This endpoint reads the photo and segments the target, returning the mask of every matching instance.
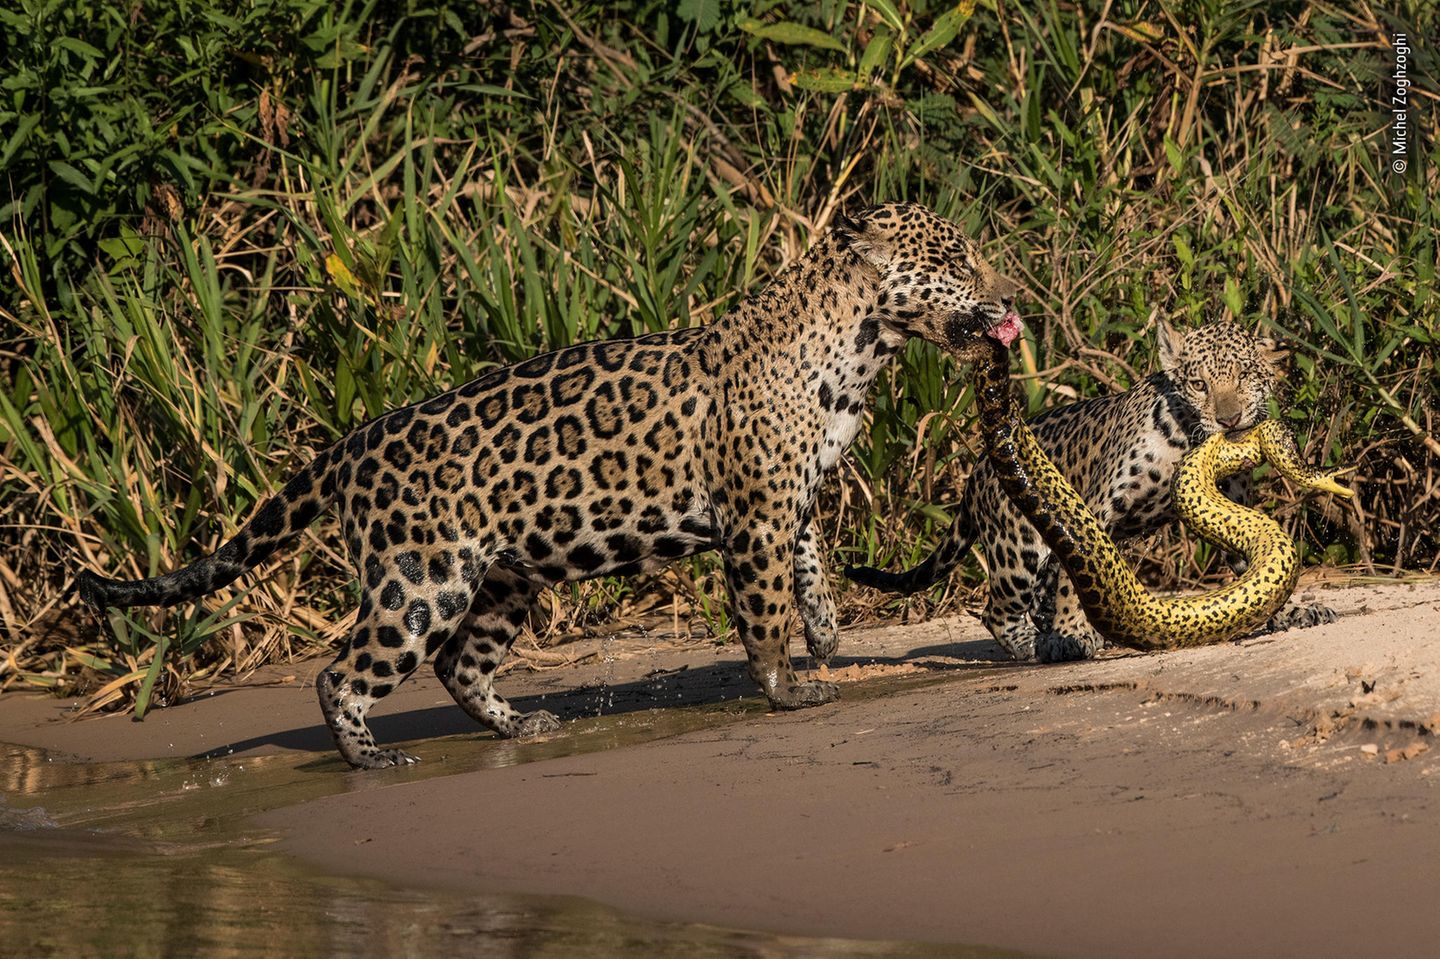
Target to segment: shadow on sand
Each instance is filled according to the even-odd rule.
[[[758,699],[758,692],[739,661],[729,660],[710,664],[655,671],[636,681],[612,684],[588,683],[552,693],[514,697],[510,702],[522,712],[545,708],[564,721],[601,715],[618,715],[661,708],[694,707],[744,699]],[[975,640],[918,647],[902,655],[836,656],[829,665],[835,670],[854,665],[914,663],[928,671],[971,673],[1015,666],[992,641]],[[458,706],[448,705],[409,710],[389,715],[372,715],[368,721],[378,741],[389,744],[469,734],[488,739],[495,734],[482,730]],[[212,759],[265,746],[320,753],[333,751],[334,744],[326,725],[319,723],[266,734],[223,745],[191,757],[197,759]],[[799,657],[796,668],[814,668],[808,657]]]

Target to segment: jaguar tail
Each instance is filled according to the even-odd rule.
[[[333,500],[335,493],[334,469],[340,458],[341,447],[337,446],[320,455],[287,482],[282,492],[266,501],[236,535],[210,555],[169,574],[138,580],[107,579],[86,570],[77,574],[75,587],[84,602],[99,610],[137,606],[168,606],[190,601],[228,585],[245,572],[264,562],[282,547],[292,542]]]
[[[968,513],[962,509],[952,522],[942,543],[926,559],[916,566],[900,572],[892,572],[869,566],[845,567],[844,574],[847,578],[861,585],[893,593],[910,594],[930,587],[950,574],[974,543],[977,535]]]

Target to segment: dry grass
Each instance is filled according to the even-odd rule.
[[[1418,55],[1413,94],[1421,104],[1408,180],[1380,167],[1383,124],[1374,92],[1387,66],[1387,17],[1368,3],[1179,6],[1169,3],[981,7],[951,41],[910,59],[942,9],[899,5],[900,31],[885,5],[791,7],[788,14],[836,41],[786,45],[733,18],[691,25],[654,4],[629,5],[623,20],[567,7],[479,6],[449,21],[348,23],[333,10],[305,23],[357,44],[338,65],[282,48],[192,132],[239,143],[231,165],[197,186],[156,176],[143,197],[112,196],[93,236],[58,235],[52,216],[18,213],[0,234],[11,275],[0,305],[0,683],[84,693],[103,708],[167,701],[190,679],[236,673],[340,639],[353,589],[333,523],[317,523],[298,553],[191,610],[134,611],[102,628],[66,594],[79,567],[135,577],[177,567],[216,547],[293,468],[363,419],[505,362],[575,341],[706,322],[794,258],[845,204],[916,198],[965,223],[1030,291],[1021,375],[1032,411],[1128,385],[1149,371],[1154,318],[1192,325],[1221,315],[1293,341],[1297,358],[1282,408],[1314,461],[1359,464],[1355,505],[1305,504],[1273,485],[1268,508],[1305,543],[1310,559],[1369,573],[1436,568],[1440,497],[1434,281],[1437,187],[1435,62]],[[876,390],[869,427],[822,496],[821,525],[836,559],[900,565],[933,546],[978,451],[965,389],[942,356],[916,344]],[[702,557],[652,577],[564,587],[533,632],[540,648],[618,622],[723,638],[728,629],[713,561]],[[848,589],[840,595],[846,618],[926,615],[978,600],[978,561],[947,585],[903,602]],[[1214,557],[1181,534],[1152,543],[1137,560],[1156,585],[1205,582]],[[1417,3],[1408,11],[1416,36],[1435,35],[1435,12]],[[847,76],[844,93],[812,88]]]

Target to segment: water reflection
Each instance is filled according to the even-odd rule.
[[[764,705],[753,699],[682,709],[659,709],[578,720],[550,740],[515,742],[467,735],[435,739],[409,746],[426,760],[418,766],[365,774],[350,772],[337,758],[284,755],[111,763],[76,763],[36,749],[0,744],[0,942],[6,955],[409,956],[725,956],[1003,956],[1002,951],[795,938],[644,920],[577,898],[461,894],[400,888],[369,880],[324,876],[273,851],[273,838],[249,824],[255,814],[332,794],[618,747],[725,725],[763,711]],[[907,680],[846,691],[864,697],[924,683]]]
[[[115,956],[407,956],[568,957],[588,955],[629,957],[950,956],[998,957],[1011,954],[996,951],[779,937],[686,924],[652,922],[625,915],[584,900],[563,897],[461,896],[392,888],[378,882],[317,876],[264,849],[231,847],[191,850],[53,829],[45,833],[0,834],[0,937],[10,955]]]

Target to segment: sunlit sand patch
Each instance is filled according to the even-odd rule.
[[[834,669],[824,665],[819,666],[814,677],[819,680],[843,683],[858,682],[883,677],[922,673],[927,671],[923,666],[908,662],[901,663],[870,663],[866,664],[854,663]]]

